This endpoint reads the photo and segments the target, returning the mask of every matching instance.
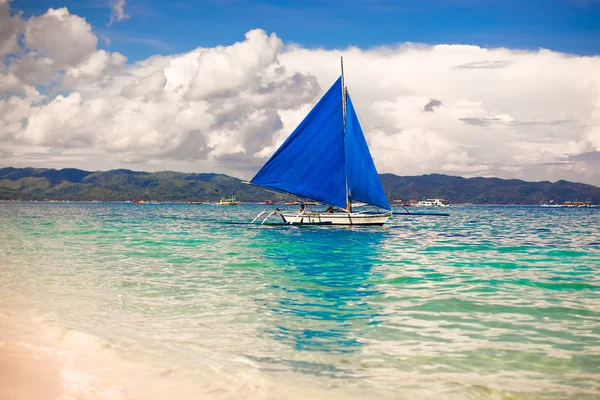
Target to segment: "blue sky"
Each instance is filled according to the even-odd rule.
[[[98,36],[109,38],[110,46],[102,41],[98,46],[125,54],[131,62],[157,54],[170,54],[188,51],[200,46],[226,45],[240,40],[249,29],[258,28],[275,33],[287,43],[294,42],[306,47],[343,48],[350,46],[368,48],[405,42],[465,44],[472,44],[484,47],[504,47],[533,50],[541,47],[563,52],[585,55],[600,54],[600,0],[505,0],[501,1],[449,0],[427,0],[389,1],[385,0],[345,1],[330,0],[270,1],[228,0],[197,1],[127,0],[124,9],[129,18],[107,26],[111,14],[106,0],[16,0],[11,3],[12,8],[24,11],[24,17],[42,14],[50,7],[68,7],[70,12],[86,18]]]

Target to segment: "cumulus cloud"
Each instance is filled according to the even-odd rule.
[[[19,81],[22,85],[41,86],[49,86],[58,90],[67,88],[62,86],[67,83],[65,77],[82,79],[91,77],[95,79],[101,79],[102,72],[106,72],[114,65],[122,65],[127,58],[118,53],[109,53],[103,50],[97,50],[98,38],[93,34],[91,25],[84,19],[69,12],[67,8],[54,9],[50,8],[42,15],[30,17],[27,21],[20,20],[23,33],[23,48],[19,47],[13,52],[13,57],[5,59],[5,69],[0,77],[0,81]]]
[[[596,155],[600,146],[600,57],[581,57],[544,50],[528,51],[460,45],[421,45],[409,44],[367,50],[352,48],[341,50],[309,49],[285,43],[276,34],[257,29],[250,31],[236,43],[208,48],[201,47],[182,54],[154,56],[130,65],[122,54],[97,49],[97,39],[88,22],[64,9],[52,9],[25,21],[18,17],[13,32],[24,31],[24,48],[6,60],[0,74],[0,144],[5,165],[30,165],[33,161],[26,154],[44,154],[43,164],[103,169],[120,167],[222,172],[249,179],[285,139],[339,75],[339,56],[344,55],[346,80],[379,171],[407,175],[438,172],[468,176],[495,176],[539,180],[567,179],[600,184]],[[0,40],[12,36],[1,32]]]
[[[23,22],[20,15],[12,16],[10,14],[10,6],[8,0],[0,0],[0,58],[8,54],[16,52],[18,49],[18,34],[20,34],[23,28]]]
[[[111,26],[115,22],[120,21],[129,17],[124,11],[124,7],[127,1],[124,0],[110,0],[108,2],[111,12],[110,20],[107,26]]]
[[[91,26],[82,18],[69,13],[67,7],[58,9],[51,8],[44,14],[38,17],[31,17],[27,22],[24,40],[27,47],[50,59],[59,68],[69,65],[75,65],[85,60],[96,50],[97,38],[92,32]]]

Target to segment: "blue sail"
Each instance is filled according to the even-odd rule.
[[[351,100],[348,93],[346,105],[346,119],[345,152],[347,181],[350,201],[360,201],[378,207],[389,210],[391,209],[383,189],[359,122]]]
[[[342,104],[342,86],[340,77],[332,86],[295,130],[260,170],[250,182],[251,184],[289,193],[339,207],[345,208],[347,195],[346,190],[343,117]]]

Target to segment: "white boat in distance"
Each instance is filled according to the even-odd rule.
[[[223,206],[236,206],[240,203],[236,200],[235,196],[232,196],[229,198],[222,197],[219,202],[218,205]]]
[[[342,59],[342,74],[298,126],[249,183],[271,190],[290,194],[328,206],[326,210],[308,209],[305,204],[300,204],[299,211],[289,212],[276,209],[261,212],[252,222],[253,223],[264,215],[263,224],[271,215],[279,215],[285,224],[296,225],[383,225],[393,213],[384,192],[348,91],[344,84],[343,63]],[[353,202],[361,202],[365,204],[353,209]]]
[[[436,198],[432,198],[434,199],[426,199],[419,201],[415,204],[415,206],[420,207],[449,207],[450,205],[448,201],[444,199]]]

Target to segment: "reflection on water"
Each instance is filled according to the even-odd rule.
[[[378,255],[378,248],[385,233],[378,232],[360,233],[343,230],[334,234],[330,231],[316,230],[312,232],[303,232],[307,239],[282,248],[269,248],[264,251],[266,261],[274,264],[283,278],[271,287],[277,292],[276,301],[265,305],[277,316],[277,325],[267,331],[272,337],[285,343],[300,351],[304,350],[347,353],[356,351],[365,344],[361,339],[361,333],[370,325],[377,325],[381,320],[381,308],[370,303],[369,298],[380,293],[369,281],[373,265]],[[362,235],[364,240],[357,237]]]

